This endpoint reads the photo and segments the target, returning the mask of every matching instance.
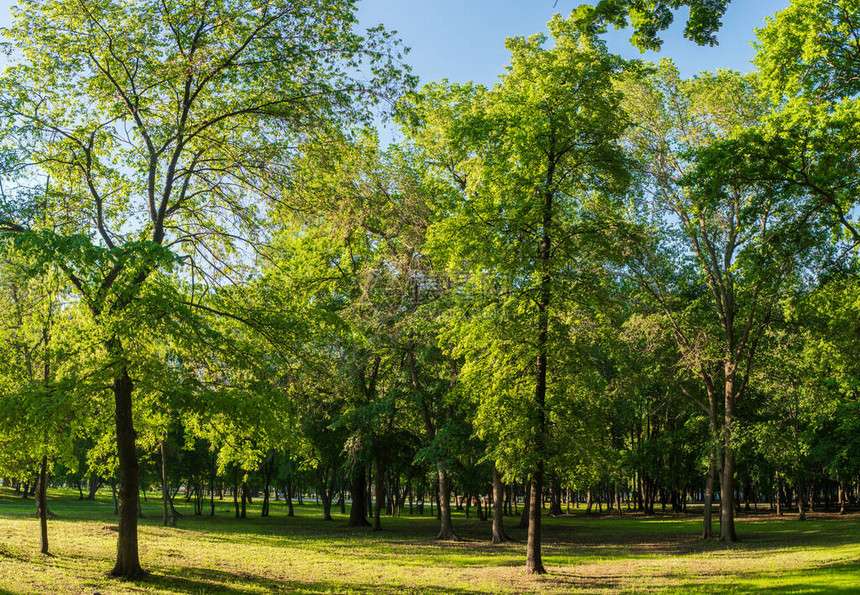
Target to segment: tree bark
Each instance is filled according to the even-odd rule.
[[[735,373],[733,364],[726,363],[725,408],[724,444],[723,463],[721,482],[721,508],[720,541],[727,542],[736,542],[737,538],[734,522],[735,507],[734,480],[735,464],[734,443]]]
[[[367,506],[365,501],[366,489],[366,474],[363,468],[359,470],[354,471],[351,488],[352,503],[348,525],[352,527],[365,526],[371,526],[367,520],[366,515]]]
[[[163,520],[163,526],[167,527],[170,523],[169,514],[169,506],[170,502],[169,489],[167,478],[167,467],[165,443],[163,439],[160,444],[160,448],[162,463],[162,488]]]
[[[384,504],[385,496],[384,468],[381,454],[377,453],[375,464],[375,484],[374,488],[375,504],[372,531],[381,531],[381,510]]]
[[[36,493],[37,509],[40,525],[40,553],[45,555],[49,554],[48,533],[47,521],[48,519],[48,514],[46,494],[47,486],[47,464],[48,466],[47,456],[43,456],[41,461]]]
[[[293,487],[291,478],[288,476],[287,480],[285,497],[287,501],[288,509],[288,517],[294,517],[293,492]]]
[[[451,495],[450,478],[446,470],[440,468],[438,472],[439,480],[439,492],[438,509],[441,525],[439,534],[437,535],[437,539],[442,540],[452,540],[456,541],[460,539],[454,532],[451,516],[450,501]]]
[[[717,471],[717,452],[718,430],[716,402],[716,395],[713,386],[710,382],[706,382],[706,388],[708,396],[708,411],[710,431],[710,442],[709,463],[705,486],[704,507],[702,539],[710,539],[714,537],[713,529],[712,525],[714,484]]]
[[[504,530],[504,489],[496,465],[493,463],[493,502],[492,525],[492,543],[498,544],[510,541]]]
[[[519,528],[527,528],[529,524],[530,513],[531,491],[531,484],[527,483],[525,486],[523,508],[519,524]]]
[[[115,565],[110,574],[132,579],[144,573],[139,561],[137,524],[139,520],[137,516],[139,492],[139,468],[136,450],[136,433],[133,426],[132,397],[133,393],[133,384],[128,372],[127,367],[123,366],[120,377],[116,378],[113,385],[116,413],[116,437],[117,441],[120,483],[119,495],[117,556]]]
[[[551,231],[553,222],[553,210],[554,192],[552,188],[555,164],[554,156],[550,156],[546,180],[546,190],[543,195],[542,216],[542,236],[539,255],[540,265],[540,292],[538,300],[537,351],[535,376],[534,418],[532,452],[537,465],[533,471],[527,547],[527,572],[534,574],[545,574],[541,554],[541,514],[544,465],[544,434],[546,427],[546,400],[548,357],[549,315],[551,296],[552,272],[550,268],[552,257]]]
[[[542,564],[541,545],[541,493],[543,482],[543,462],[540,462],[532,477],[531,487],[527,551],[527,572],[534,574],[542,574],[546,572]]]

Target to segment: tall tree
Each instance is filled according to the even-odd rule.
[[[514,382],[503,394],[514,395],[520,460],[529,470],[531,483],[527,567],[531,573],[544,573],[540,545],[541,515],[545,465],[549,454],[546,439],[552,408],[553,361],[560,341],[564,341],[563,313],[587,283],[589,242],[600,234],[591,219],[625,186],[624,160],[617,141],[625,123],[612,80],[623,64],[608,54],[599,41],[578,32],[574,19],[555,18],[548,24],[555,44],[548,50],[545,35],[510,39],[506,44],[512,55],[511,65],[492,91],[476,87],[430,85],[414,99],[409,113],[413,136],[458,192],[445,208],[449,214],[430,233],[437,252],[464,288],[465,308],[445,340],[457,357],[467,360],[462,375],[488,361],[486,354],[507,362],[490,372]],[[530,389],[510,376],[530,379]]]
[[[104,346],[113,358],[117,452],[119,456],[120,504],[117,559],[112,574],[131,578],[141,573],[137,539],[138,470],[133,413],[135,382],[122,331],[142,289],[181,261],[199,282],[242,271],[258,233],[259,201],[271,198],[282,180],[297,136],[358,115],[357,100],[380,96],[403,79],[390,35],[377,28],[364,37],[354,33],[354,2],[217,2],[139,0],[134,2],[50,0],[20,3],[7,34],[16,52],[2,80],[4,116],[13,122],[13,141],[23,148],[24,181],[49,176],[52,184],[38,206],[55,214],[55,226],[45,229],[27,217],[26,193],[19,193],[12,209],[4,207],[0,229],[21,247],[61,266],[102,330]],[[368,67],[372,79],[360,84],[353,75]]]
[[[703,406],[710,418],[713,445],[708,483],[715,472],[720,471],[721,501],[720,540],[734,541],[734,484],[738,402],[747,387],[760,342],[789,281],[805,261],[816,241],[817,222],[796,209],[795,195],[781,186],[751,180],[742,172],[744,159],[725,145],[729,138],[760,122],[767,106],[759,100],[755,79],[724,71],[681,82],[674,66],[664,60],[651,84],[633,86],[627,106],[639,125],[631,129],[631,140],[643,166],[646,201],[641,211],[650,215],[658,233],[636,249],[628,264],[634,278],[664,312],[681,353],[679,364],[699,377],[709,398]],[[709,536],[707,501],[704,536]]]

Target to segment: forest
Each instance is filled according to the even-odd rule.
[[[860,4],[855,0],[794,0],[758,30],[753,73],[719,70],[684,78],[669,57],[653,63],[613,55],[603,38],[608,29],[628,27],[638,48],[659,50],[663,33],[680,14],[690,43],[715,45],[728,1],[604,0],[551,17],[546,33],[507,39],[510,61],[493,86],[451,81],[420,82],[410,69],[407,43],[384,25],[358,32],[355,0],[20,0],[2,37],[5,63],[0,80],[0,471],[5,492],[36,510],[40,552],[48,555],[54,520],[48,494],[62,488],[81,502],[107,496],[117,545],[112,575],[130,580],[146,575],[143,503],[158,503],[157,525],[182,528],[193,517],[216,517],[216,505],[241,523],[309,504],[331,533],[361,529],[380,536],[408,515],[426,519],[440,542],[459,542],[461,519],[484,519],[487,542],[506,544],[513,527],[524,531],[514,545],[527,576],[544,574],[542,525],[569,512],[693,516],[701,539],[718,549],[746,539],[739,518],[752,510],[800,521],[820,510],[848,516],[860,507],[860,104]]]

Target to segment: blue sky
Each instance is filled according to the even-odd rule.
[[[533,34],[545,30],[545,25],[554,12],[567,13],[583,0],[547,0],[361,0],[358,5],[361,24],[368,27],[383,22],[387,28],[397,30],[404,42],[413,49],[408,60],[423,83],[445,77],[453,81],[463,82],[471,80],[485,84],[493,84],[509,60],[503,43],[507,37]],[[753,53],[750,43],[754,37],[754,28],[763,26],[765,17],[787,6],[789,0],[735,0],[729,5],[719,37],[720,44],[716,47],[698,47],[681,36],[686,14],[679,13],[675,24],[665,36],[665,43],[661,54],[646,53],[645,58],[655,60],[661,55],[674,59],[682,74],[688,76],[703,70],[722,68],[748,71]],[[627,42],[629,35],[624,32],[610,32],[610,49],[627,57],[640,57],[640,53]],[[8,25],[11,0],[0,0],[0,26]]]
[[[359,15],[363,25],[370,26],[382,22],[387,28],[397,30],[404,41],[412,50],[408,60],[423,83],[444,78],[458,82],[473,81],[489,85],[494,83],[509,59],[503,43],[507,37],[533,34],[546,30],[545,25],[555,11],[566,14],[583,0],[559,0],[556,6],[553,0],[364,0],[359,3]],[[752,69],[750,64],[754,51],[750,44],[754,37],[754,28],[764,26],[764,18],[786,7],[790,0],[733,0],[723,20],[724,25],[718,35],[719,45],[715,47],[699,47],[682,37],[686,13],[678,13],[675,24],[664,36],[665,43],[661,52],[642,54],[628,43],[629,33],[612,31],[608,36],[610,50],[629,58],[638,57],[656,61],[660,56],[673,58],[684,76],[690,76],[704,70],[728,68],[745,72]]]

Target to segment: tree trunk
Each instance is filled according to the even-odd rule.
[[[238,500],[239,494],[239,471],[238,466],[234,466],[234,474],[233,497],[234,508],[235,514],[235,518],[240,518],[240,508]]]
[[[550,159],[546,177],[542,209],[542,237],[539,251],[540,291],[538,301],[538,312],[536,346],[537,355],[535,373],[534,413],[533,440],[531,445],[532,453],[537,463],[532,476],[531,498],[527,547],[527,560],[526,569],[528,573],[541,574],[545,572],[542,562],[541,551],[541,516],[544,464],[544,434],[546,427],[546,401],[548,354],[549,313],[551,300],[552,274],[550,266],[552,258],[551,230],[553,222],[554,199],[553,180],[555,165],[554,159]]]
[[[503,522],[504,520],[504,488],[496,466],[494,463],[492,471],[493,475],[493,503],[492,526],[492,543],[496,544],[505,542],[511,539],[505,534]]]
[[[366,486],[366,474],[363,468],[354,472],[351,488],[352,503],[348,525],[352,527],[365,526],[371,526],[367,520],[366,515],[366,504],[365,500]]]
[[[287,502],[288,508],[288,517],[294,517],[293,492],[293,488],[291,479],[288,475],[286,486],[285,498]]]
[[[169,489],[167,478],[167,468],[165,444],[163,439],[160,444],[160,448],[162,463],[162,472],[161,476],[162,482],[162,493],[163,515],[163,526],[168,526],[170,522],[169,515],[169,506],[170,502]]]
[[[798,482],[798,486],[796,490],[796,497],[798,508],[798,520],[802,521],[806,521],[806,512],[804,506],[804,495],[803,486],[802,482]]]
[[[41,461],[37,485],[36,494],[37,509],[40,525],[40,553],[45,555],[49,554],[48,533],[47,523],[48,517],[47,500],[46,496],[47,486],[47,464],[48,466],[47,456],[43,456]]]
[[[243,519],[247,518],[246,516],[247,512],[248,490],[247,481],[243,481],[241,487],[241,510],[240,517]]]
[[[530,513],[531,491],[531,484],[527,483],[525,486],[523,508],[519,524],[519,528],[527,528],[529,524]]]
[[[111,572],[113,576],[133,578],[144,574],[139,561],[137,522],[137,516],[139,492],[139,468],[136,450],[136,433],[133,426],[132,397],[133,393],[133,384],[125,365],[120,376],[114,380],[116,434],[120,484],[119,495],[117,556],[115,565]]]
[[[537,469],[532,476],[529,518],[527,549],[527,563],[526,568],[527,572],[535,574],[544,574],[545,570],[542,563],[541,548],[541,494],[543,482],[543,462],[540,462]]]
[[[459,540],[459,537],[454,533],[450,507],[451,492],[450,483],[450,478],[446,470],[440,468],[438,472],[439,480],[439,497],[438,504],[439,518],[441,522],[440,532],[436,537],[440,540]]]
[[[559,484],[555,479],[550,482],[550,509],[549,514],[554,517],[561,516],[563,512],[561,505],[561,488]],[[610,498],[609,502],[611,502]]]
[[[720,541],[727,542],[735,542],[737,538],[734,522],[735,505],[734,498],[734,474],[735,470],[734,439],[734,408],[735,404],[734,369],[732,365],[727,363],[725,366],[726,370],[725,401],[725,415],[723,464],[721,482],[721,506]]]
[[[375,498],[375,505],[372,529],[374,531],[381,531],[381,510],[384,504],[385,494],[384,469],[381,454],[377,454],[376,461],[374,494]]]
[[[704,502],[703,529],[701,536],[702,539],[708,539],[713,538],[712,515],[714,484],[716,473],[716,459],[715,444],[711,448],[708,470],[706,477],[705,487]]]
[[[210,480],[209,484],[210,492],[210,517],[215,517],[215,486],[216,464],[216,455],[217,454],[213,453],[212,465],[210,469]]]
[[[102,483],[100,479],[97,475],[93,474],[90,478],[89,483],[89,489],[88,493],[87,500],[94,501],[96,497],[97,492]]]
[[[271,485],[271,479],[272,469],[274,462],[274,454],[272,460],[268,461],[264,464],[264,484],[265,482],[263,500],[261,510],[261,517],[269,517],[269,505]]]

